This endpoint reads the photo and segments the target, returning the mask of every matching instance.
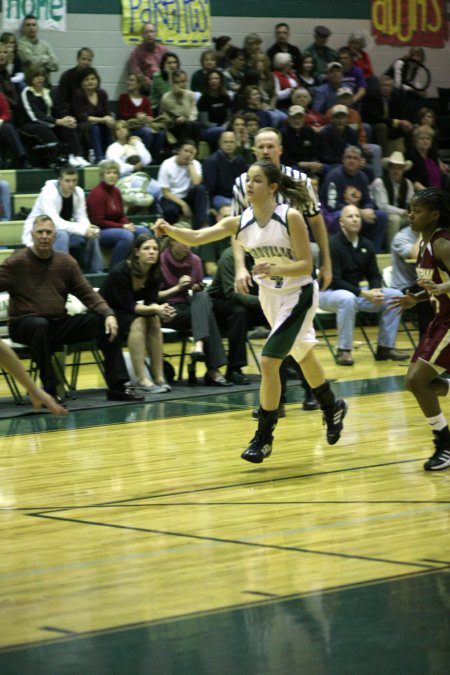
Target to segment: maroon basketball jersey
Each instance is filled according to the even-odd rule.
[[[416,271],[418,279],[426,279],[431,280],[438,284],[450,281],[450,273],[442,262],[438,262],[435,257],[433,251],[433,245],[436,240],[440,238],[444,238],[450,241],[450,231],[442,229],[434,232],[426,246],[422,245],[418,257]],[[450,294],[441,294],[435,297],[438,303],[436,319],[441,320],[449,321],[450,317]]]

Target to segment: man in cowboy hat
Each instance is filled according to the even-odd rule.
[[[393,236],[402,228],[409,224],[408,213],[408,205],[414,193],[414,189],[410,180],[404,177],[404,173],[410,169],[412,165],[411,160],[405,160],[403,153],[395,150],[390,156],[382,159],[383,173],[382,177],[374,180],[370,187],[372,198],[377,208],[388,213],[388,224],[386,232],[386,247],[389,251]]]

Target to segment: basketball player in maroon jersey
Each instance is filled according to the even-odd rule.
[[[440,376],[445,372],[450,372],[450,196],[441,189],[432,187],[421,190],[415,194],[410,204],[410,219],[412,229],[421,233],[422,239],[417,262],[418,283],[424,290],[416,294],[407,293],[404,297],[393,298],[390,306],[404,310],[433,296],[436,300],[437,308],[435,317],[424,334],[412,358],[406,378],[406,387],[415,397],[432,430],[434,438],[435,452],[424,464],[424,469],[428,471],[437,471],[450,467],[450,431],[445,417],[441,409],[438,398],[449,395],[450,381]]]

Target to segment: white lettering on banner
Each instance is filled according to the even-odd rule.
[[[3,0],[3,29],[10,30],[20,30],[25,16],[30,15],[36,16],[38,20],[40,30],[53,30],[66,31],[66,17],[67,11],[66,4],[66,0]]]

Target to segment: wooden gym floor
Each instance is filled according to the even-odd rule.
[[[290,385],[286,418],[279,421],[272,457],[260,465],[245,464],[239,456],[255,429],[249,413],[257,402],[257,392],[237,393],[212,389],[210,397],[69,413],[67,420],[43,415],[1,421],[0,504],[2,551],[0,558],[0,675],[168,675],[296,675],[448,675],[450,671],[450,470],[431,475],[422,470],[422,463],[431,453],[430,434],[412,397],[403,388],[406,363],[374,362],[365,346],[354,352],[356,363],[351,369],[335,366],[325,347],[317,347],[337,394],[347,397],[350,407],[341,441],[334,447],[326,445],[320,412],[301,411],[302,388]],[[88,373],[89,386],[96,381],[96,373]]]

